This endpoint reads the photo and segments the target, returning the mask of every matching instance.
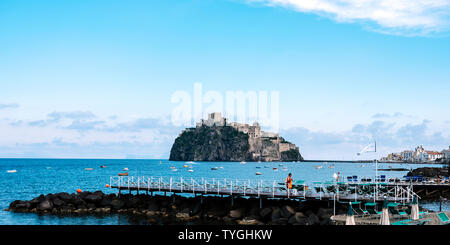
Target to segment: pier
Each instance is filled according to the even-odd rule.
[[[247,180],[208,178],[197,178],[141,176],[114,176],[110,178],[110,187],[118,190],[119,196],[122,191],[127,191],[130,193],[135,190],[138,193],[143,192],[152,194],[156,192],[165,194],[170,193],[174,194],[209,195],[227,196],[234,197],[253,197],[262,199],[267,198],[310,200],[318,200],[340,202],[360,201],[369,202],[380,202],[385,199],[391,202],[406,203],[411,202],[414,196],[421,198],[414,191],[416,184],[410,183],[366,183],[360,182],[356,183],[352,182],[317,182],[307,183],[303,181],[297,181],[293,183],[293,188],[289,190],[285,189],[285,184],[278,181],[254,180]]]

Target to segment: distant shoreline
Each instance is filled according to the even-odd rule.
[[[301,162],[320,162],[337,163],[374,163],[374,160],[333,160],[305,160]],[[378,163],[391,164],[431,164],[442,165],[447,163],[436,163],[418,162],[420,163],[414,162],[382,162],[378,161]]]

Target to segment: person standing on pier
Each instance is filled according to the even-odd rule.
[[[291,176],[292,176],[292,173],[289,173],[287,178],[285,180],[287,190],[289,193],[291,188],[292,190],[292,186],[293,180]]]

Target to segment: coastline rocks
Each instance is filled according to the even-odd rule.
[[[258,198],[243,198],[235,197],[233,207],[230,199],[213,196],[199,197],[165,196],[157,195],[153,196],[124,194],[118,196],[114,194],[106,194],[98,192],[84,192],[76,194],[61,193],[41,195],[29,201],[17,200],[11,202],[7,211],[15,212],[44,213],[59,215],[94,215],[114,213],[131,215],[137,219],[152,224],[187,224],[256,225],[264,224],[279,225],[330,225],[331,210],[326,202],[315,202],[307,203],[290,200],[267,199],[263,201],[264,206],[260,208]]]

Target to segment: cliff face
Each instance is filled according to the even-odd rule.
[[[169,160],[176,161],[299,161],[303,160],[297,148],[286,150],[280,150],[280,138],[284,144],[291,144],[280,137],[276,139],[264,138],[249,138],[249,135],[239,131],[232,127],[226,126],[203,126],[186,130],[176,139],[172,147]]]

